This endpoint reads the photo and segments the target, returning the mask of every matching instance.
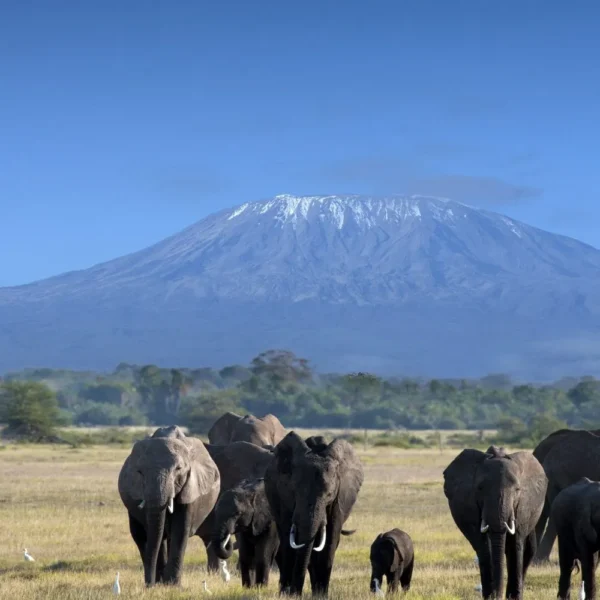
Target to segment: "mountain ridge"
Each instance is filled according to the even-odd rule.
[[[487,322],[505,355],[518,353],[518,345],[535,346],[551,337],[580,334],[596,329],[600,321],[600,251],[582,242],[527,225],[515,219],[447,199],[422,196],[376,196],[354,195],[302,196],[283,194],[271,198],[223,209],[142,250],[83,269],[20,286],[0,289],[0,353],[11,353],[0,364],[54,358],[67,365],[86,356],[86,363],[94,367],[94,351],[103,365],[108,352],[117,353],[119,339],[128,356],[113,356],[112,363],[157,357],[172,362],[194,355],[220,356],[227,362],[229,339],[246,338],[245,355],[257,349],[251,340],[272,336],[272,345],[293,348],[295,342],[315,363],[330,363],[337,339],[347,355],[361,356],[362,340],[371,339],[377,319],[390,320],[387,331],[418,338],[423,332],[425,342],[435,344],[441,330],[448,339],[447,347],[436,349],[439,358],[428,360],[428,344],[424,343],[421,356],[403,360],[423,374],[439,374],[442,362],[460,346]],[[385,363],[394,360],[393,340],[385,339],[385,329],[366,346]],[[168,321],[181,329],[177,344],[187,351],[157,349],[171,337]],[[52,339],[56,355],[33,348],[32,340]],[[326,326],[330,339],[323,349],[318,332]],[[312,331],[302,331],[299,321],[309,319]],[[419,329],[402,323],[406,318],[422,324]],[[236,313],[252,315],[255,322],[240,320]],[[463,360],[466,370],[474,350],[469,349]],[[488,369],[507,361],[490,359]],[[71,332],[62,340],[56,328]],[[490,357],[496,352],[490,337]],[[95,348],[100,339],[107,350]]]

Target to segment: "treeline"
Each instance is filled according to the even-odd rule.
[[[550,385],[515,385],[507,375],[493,375],[477,380],[420,380],[408,378],[381,378],[369,373],[316,374],[306,361],[287,351],[271,350],[258,356],[247,366],[236,365],[217,370],[208,368],[188,369],[166,369],[153,365],[138,366],[122,363],[113,372],[105,374],[46,369],[34,369],[5,375],[3,382],[35,382],[43,385],[55,397],[60,423],[85,426],[165,425],[174,423],[187,426],[194,432],[203,433],[217,417],[226,411],[261,415],[271,413],[277,415],[286,427],[386,429],[480,430],[496,429],[522,437],[536,431],[567,426],[579,428],[600,426],[600,381],[590,377],[562,380]]]

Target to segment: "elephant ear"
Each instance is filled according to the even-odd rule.
[[[218,469],[202,442],[194,438],[187,438],[189,458],[190,470],[187,481],[182,488],[179,495],[179,502],[182,504],[189,504],[203,496],[209,496],[215,492],[215,501],[220,489],[220,477]]]
[[[143,480],[136,467],[137,457],[144,449],[140,447],[135,448],[138,444],[142,444],[143,441],[139,441],[134,444],[131,454],[126,459],[119,474],[118,481],[118,487],[120,494],[123,499],[127,498],[137,503],[143,499]]]
[[[385,535],[383,538],[383,542],[388,544],[392,547],[393,557],[392,563],[389,570],[393,573],[397,571],[401,560],[405,559],[404,558],[398,544],[396,539],[391,535]]]
[[[274,452],[278,471],[283,474],[291,474],[294,460],[294,458],[305,455],[309,450],[309,448],[299,435],[295,431],[291,431],[276,445]]]
[[[264,532],[271,523],[273,519],[271,514],[269,505],[265,494],[264,483],[264,479],[261,479],[255,482],[252,501],[253,512],[252,527],[252,532],[254,536],[258,536]]]
[[[490,455],[475,449],[465,449],[455,458],[443,472],[444,480],[444,493],[449,501],[456,492],[469,493],[473,484],[474,478],[477,470],[484,460],[490,457]]]
[[[328,447],[324,454],[338,463],[339,485],[337,497],[335,503],[342,516],[342,524],[347,520],[353,507],[364,480],[364,473],[361,463],[352,446],[346,440],[340,439],[335,439]]]

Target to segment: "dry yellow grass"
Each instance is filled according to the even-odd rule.
[[[227,587],[218,576],[206,576],[205,553],[201,542],[195,537],[188,546],[182,587],[177,589],[160,587],[149,590],[144,589],[141,561],[128,531],[126,512],[120,501],[116,487],[118,471],[129,450],[109,448],[72,449],[45,447],[7,446],[0,453],[0,598],[26,598],[30,600],[79,600],[109,598],[116,570],[121,572],[122,598],[189,599],[202,596],[202,580],[206,579],[214,597],[258,597],[257,593],[243,592],[237,574]],[[372,598],[368,591],[369,565],[369,546],[378,533],[396,526],[409,532],[415,543],[416,565],[409,597],[416,599],[473,599],[481,596],[473,588],[479,582],[472,551],[452,521],[442,489],[442,471],[457,451],[374,449],[364,451],[357,447],[365,466],[365,483],[347,527],[358,530],[351,538],[342,538],[337,554],[330,595],[334,598]],[[543,600],[556,597],[558,567],[531,568],[526,585],[526,598]],[[261,598],[274,598],[277,593],[277,573],[273,573],[270,588],[260,593]],[[35,564],[23,561],[23,547],[36,558]]]

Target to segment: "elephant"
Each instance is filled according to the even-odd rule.
[[[414,552],[412,538],[398,527],[384,533],[380,533],[370,547],[371,577],[370,590],[375,593],[379,584],[383,582],[383,576],[387,578],[387,593],[395,593],[400,582],[403,591],[409,591],[414,565]]]
[[[536,535],[538,543],[538,549],[533,561],[536,563],[541,563],[549,560],[556,534],[552,524],[549,520],[551,501],[549,496],[552,491],[552,482],[549,481],[548,491],[544,505],[543,511],[536,527]],[[579,430],[561,429],[551,434],[542,440],[536,447],[533,452],[534,455],[543,466],[549,453],[553,450],[555,446],[561,445],[566,442],[570,444],[581,438],[581,433],[587,431],[590,435],[600,436],[600,430]],[[553,492],[553,496],[557,495]]]
[[[504,559],[506,554],[508,577],[505,597],[521,600],[525,576],[536,549],[535,526],[542,511],[547,485],[547,481],[543,468],[532,454],[527,452],[506,453],[504,449],[491,446],[485,453],[474,449],[465,449],[451,462],[444,472],[444,491],[454,521],[477,554],[481,576],[482,594],[484,599],[501,597],[504,577]]]
[[[224,492],[219,499],[215,508],[214,526],[212,544],[219,559],[227,560],[231,555],[231,549],[227,547],[232,534],[236,534],[239,545],[239,561],[243,587],[264,586],[268,585],[270,571],[279,549],[279,536],[265,494],[264,479],[243,480],[235,487]]]
[[[242,480],[263,478],[268,465],[273,461],[274,455],[272,451],[247,442],[235,442],[224,446],[208,444],[204,444],[209,454],[217,466],[221,479],[220,495],[239,484]],[[208,557],[207,568],[209,572],[217,571],[219,566],[219,559],[216,548],[211,543],[213,536],[215,517],[215,510],[213,509],[200,527],[199,534],[205,545]],[[227,549],[232,550],[231,545],[229,541]]]
[[[265,491],[277,528],[280,540],[280,593],[301,596],[306,574],[308,568],[313,595],[327,595],[335,555],[341,535],[353,533],[341,530],[343,525],[349,517],[363,482],[364,477],[362,465],[350,444],[343,439],[336,439],[326,445],[321,438],[309,438],[309,444],[295,432],[291,431],[274,449],[275,458],[265,472]]]
[[[557,495],[552,504],[550,519],[557,531],[560,572],[558,595],[559,600],[570,600],[571,574],[577,560],[581,565],[583,585],[586,600],[596,600],[597,596],[596,591],[595,572],[598,562],[598,553],[600,549],[600,482],[583,477],[576,483],[564,489]]]
[[[151,586],[158,582],[179,585],[188,537],[195,535],[216,503],[220,489],[221,480],[217,466],[200,440],[188,437],[176,426],[165,429],[157,430],[153,436],[136,442],[130,454],[125,460],[118,477],[118,490],[122,501],[128,512],[130,533],[139,550],[144,565],[144,578],[147,586]]]
[[[209,443],[217,445],[225,445],[233,442],[244,441],[263,447],[275,447],[286,434],[286,430],[278,419],[273,414],[268,414],[261,418],[250,415],[240,416],[231,412],[227,412],[216,421],[208,432]]]

